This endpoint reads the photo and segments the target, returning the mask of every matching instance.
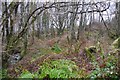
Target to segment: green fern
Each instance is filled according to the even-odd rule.
[[[48,75],[49,75],[50,78],[74,78],[79,77],[78,72],[78,66],[76,66],[74,62],[69,60],[56,60],[54,61],[46,62],[41,66],[39,71],[42,73],[39,74],[39,78],[43,78]]]
[[[24,71],[23,72],[20,76],[19,78],[33,78],[35,76],[33,74],[26,70]]]
[[[62,52],[62,49],[56,44],[50,49],[53,51],[58,54],[58,53]]]

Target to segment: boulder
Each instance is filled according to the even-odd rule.
[[[95,58],[95,53],[97,52],[97,48],[94,46],[89,46],[91,47],[86,47],[85,50],[87,57],[88,57],[92,60],[96,59]]]
[[[116,39],[112,44],[112,48],[115,49],[120,49],[120,37]]]
[[[96,46],[91,46],[87,48],[86,46],[85,51],[88,52],[89,51],[91,53],[96,53],[97,51],[97,50]]]

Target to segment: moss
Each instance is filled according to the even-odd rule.
[[[116,39],[112,44],[112,48],[115,49],[120,49],[120,37]]]
[[[97,49],[95,46],[91,46],[87,48],[86,49],[91,53],[96,53]]]
[[[94,60],[95,59],[94,54],[95,52],[96,54],[97,48],[95,46],[91,46],[87,48],[86,46],[85,51],[87,55],[87,57],[88,57],[92,60]]]

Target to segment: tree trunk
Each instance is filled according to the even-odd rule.
[[[80,38],[80,34],[83,29],[83,13],[81,13],[79,25],[77,36],[77,40],[81,39]],[[84,9],[84,2],[82,2],[83,6],[82,4],[82,12]]]
[[[6,68],[8,64],[7,61],[8,63],[7,59],[8,61],[8,54],[7,56],[8,52],[7,51],[9,51],[9,31],[8,22],[9,24],[8,17],[7,18],[8,14],[7,2],[4,2],[6,3],[2,3],[4,4],[3,7],[3,12],[6,12],[2,14],[5,16],[2,16],[6,18],[4,19],[6,19],[4,24],[3,25],[3,32],[2,39],[3,37],[2,41],[6,43],[5,50],[6,50],[6,53],[3,52],[2,55],[2,60],[3,66],[2,64],[3,68]]]

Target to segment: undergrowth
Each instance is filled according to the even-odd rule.
[[[89,62],[92,64],[93,68],[91,70],[87,71],[86,71],[82,68],[78,67],[78,64],[73,61],[67,59],[70,59],[74,57],[76,57],[75,60],[76,62],[79,57],[79,55],[78,56],[73,56],[69,58],[63,59],[51,60],[43,62],[42,65],[38,66],[40,68],[35,72],[31,72],[28,70],[27,69],[23,70],[22,71],[18,78],[49,78],[89,78],[93,79],[98,78],[111,78],[118,79],[117,63],[118,59],[116,56],[117,56],[117,51],[115,54],[111,54],[110,51],[107,53],[105,53],[105,52],[101,46],[99,42],[98,45],[94,47],[91,47],[91,51],[90,49],[89,51],[90,47],[85,47],[85,52],[81,53],[84,54],[85,54],[89,57],[86,58],[90,58]],[[40,53],[37,55],[33,56],[33,61],[32,60],[31,58],[31,63],[33,62],[37,59],[35,58],[40,58],[39,56],[46,54],[53,53],[57,53],[54,55],[61,53],[63,53],[63,50],[60,45],[56,44],[49,49],[43,48],[40,49]],[[76,45],[70,47],[70,51],[72,51],[71,55],[72,54],[79,54],[81,44],[77,43]],[[6,78],[7,76],[7,70],[3,70],[1,73],[3,78]],[[82,59],[80,63],[79,61],[79,64],[82,64]],[[69,55],[71,54],[69,53],[68,53]],[[39,60],[38,62],[40,63]],[[91,73],[86,73],[89,72]],[[94,50],[96,51],[93,51]]]
[[[95,68],[88,77],[91,78],[115,78],[116,79],[117,78],[118,80],[118,74],[116,68],[117,61],[116,63],[117,60],[115,60],[115,56],[113,59],[110,54],[107,58],[108,58],[108,60],[100,65],[97,61],[92,62],[92,63]],[[109,59],[110,58],[112,59]]]
[[[77,65],[76,66],[75,62],[68,60],[60,59],[62,60],[57,60],[46,62],[44,62],[42,66],[41,65],[38,71],[34,73],[30,73],[30,72],[25,70],[20,76],[20,78],[28,78],[30,76],[32,78],[46,78],[44,77],[53,78],[79,78],[79,69]]]

